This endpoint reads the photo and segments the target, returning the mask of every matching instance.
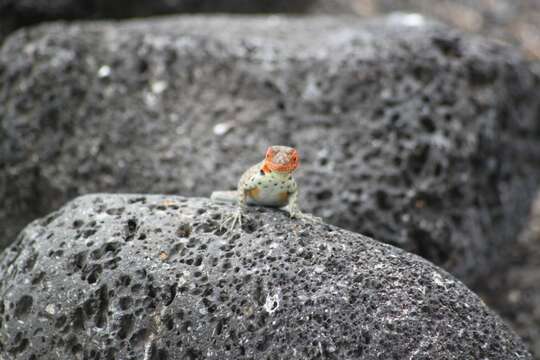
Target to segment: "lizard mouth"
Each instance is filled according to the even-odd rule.
[[[297,163],[293,162],[289,162],[285,164],[277,164],[270,161],[266,161],[265,163],[266,167],[275,172],[281,172],[286,173],[294,171],[297,167]]]

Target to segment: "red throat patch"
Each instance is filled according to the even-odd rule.
[[[272,171],[268,166],[268,165],[265,161],[261,169],[262,172],[263,170],[264,174],[266,174],[271,173]]]

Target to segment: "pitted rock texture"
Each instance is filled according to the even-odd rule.
[[[18,241],[0,255],[0,350],[10,359],[142,359],[145,353],[148,359],[375,359],[531,359],[518,337],[468,289],[452,276],[419,257],[360,235],[328,225],[292,221],[284,211],[261,208],[249,208],[243,230],[225,234],[219,228],[219,218],[236,210],[231,205],[216,205],[207,199],[157,196],[98,194],[79,198],[41,220],[35,221],[22,232]]]
[[[393,16],[368,23],[336,18],[279,18],[182,17],[153,21],[42,26],[20,32],[8,39],[0,52],[0,139],[6,166],[0,177],[4,205],[0,214],[3,244],[12,241],[25,223],[56,208],[78,194],[93,192],[153,192],[209,196],[214,189],[233,189],[245,168],[261,160],[268,145],[277,144],[297,146],[303,163],[297,174],[303,207],[332,223],[407,249],[435,262],[470,284],[499,265],[497,260],[508,251],[524,221],[540,169],[539,83],[516,51],[433,24],[413,27]]]
[[[479,292],[489,305],[497,309],[498,313],[513,327],[526,343],[536,359],[540,359],[540,193],[532,209],[530,224],[508,256],[509,264],[507,268],[496,272],[486,281],[485,287]]]

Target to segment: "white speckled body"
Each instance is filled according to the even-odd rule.
[[[297,191],[297,184],[290,173],[271,172],[266,174],[261,170],[263,166],[263,161],[248,169],[241,178],[238,185],[239,192],[246,189],[247,200],[247,204],[254,205],[258,205],[276,207],[281,207],[286,206],[289,202],[289,196]]]

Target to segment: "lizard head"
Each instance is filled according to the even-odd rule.
[[[299,165],[299,158],[296,149],[291,147],[274,145],[275,146],[271,146],[267,149],[266,156],[264,162],[264,168],[273,171],[281,173],[289,173],[294,171]]]

